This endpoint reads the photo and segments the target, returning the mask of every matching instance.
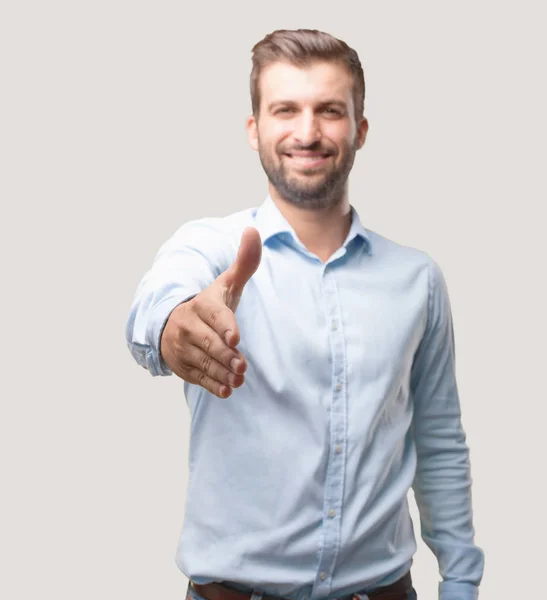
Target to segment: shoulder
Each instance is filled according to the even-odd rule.
[[[369,229],[365,229],[370,242],[373,256],[375,256],[377,260],[386,262],[395,261],[402,265],[414,266],[430,270],[439,270],[439,267],[435,260],[426,251],[414,247],[403,245]]]
[[[421,277],[424,283],[426,282],[430,294],[438,293],[443,294],[447,292],[444,274],[438,262],[428,253],[424,250],[398,243],[374,231],[366,229],[371,247],[371,252],[378,268],[383,272],[388,272],[395,270],[406,278]]]
[[[172,237],[178,239],[191,240],[197,244],[212,243],[220,239],[226,241],[233,238],[235,239],[242,234],[243,230],[253,222],[253,213],[254,209],[249,208],[241,211],[224,216],[208,216],[186,222],[179,227]]]
[[[208,216],[186,222],[178,227],[166,243],[169,247],[190,246],[199,249],[215,248],[219,246],[226,247],[231,247],[235,245],[236,251],[239,246],[239,242],[244,229],[253,223],[253,209],[246,209],[241,211],[224,216],[216,217]]]

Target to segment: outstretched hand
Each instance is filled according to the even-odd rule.
[[[236,347],[240,340],[240,335],[235,313],[246,284],[258,268],[261,258],[262,244],[258,230],[248,227],[243,233],[238,253],[235,262],[209,286],[191,300],[180,305],[173,310],[165,326],[161,340],[161,355],[172,372],[187,382],[200,385],[220,398],[227,398],[234,389],[243,385],[247,363],[245,358]]]

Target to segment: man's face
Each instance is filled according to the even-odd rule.
[[[351,76],[343,66],[333,62],[315,62],[309,67],[301,68],[285,62],[276,62],[266,67],[261,73],[259,82],[261,99],[258,118],[250,117],[247,126],[250,144],[259,154],[262,165],[272,185],[280,196],[287,201],[302,208],[326,208],[340,201],[345,192],[347,179],[353,164],[356,151],[364,144],[368,125],[365,118],[356,124],[352,88],[353,84]]]

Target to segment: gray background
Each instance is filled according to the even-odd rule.
[[[134,291],[161,243],[183,222],[200,216],[225,214],[263,202],[267,188],[256,154],[247,146],[243,123],[250,109],[248,82],[251,46],[274,28],[314,27],[328,31],[357,48],[365,69],[370,134],[351,176],[350,196],[365,225],[397,241],[426,251],[438,261],[447,279],[454,313],[459,385],[472,460],[477,540],[488,556],[481,598],[533,597],[545,563],[545,339],[545,165],[546,113],[544,9],[541,2],[349,2],[201,3],[98,0],[94,2],[4,2],[0,11],[0,162],[2,307],[0,597],[10,599],[183,598],[187,583],[173,561],[183,519],[187,478],[188,412],[180,379],[153,379],[132,360],[125,346],[124,325]],[[422,600],[435,599],[438,576],[433,555],[420,543],[413,574]]]

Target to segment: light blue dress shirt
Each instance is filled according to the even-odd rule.
[[[244,227],[257,227],[263,243],[262,263],[245,288],[236,314],[241,336],[239,348],[249,362],[244,385],[223,400],[196,385],[184,383],[191,419],[188,489],[184,523],[176,556],[178,566],[194,583],[224,581],[297,600],[332,598],[389,584],[409,570],[416,545],[406,494],[413,486],[421,518],[421,535],[437,557],[441,573],[440,596],[443,600],[475,600],[483,569],[483,552],[474,544],[468,451],[460,417],[450,305],[443,276],[437,264],[425,253],[395,243],[363,227],[354,208],[348,238],[325,264],[305,248],[269,196],[262,206],[221,218],[205,218],[185,224],[164,244],[138,287],[127,324],[127,341],[134,358],[153,375],[170,375],[159,353],[159,338],[169,314],[179,303],[201,291],[234,262]]]

